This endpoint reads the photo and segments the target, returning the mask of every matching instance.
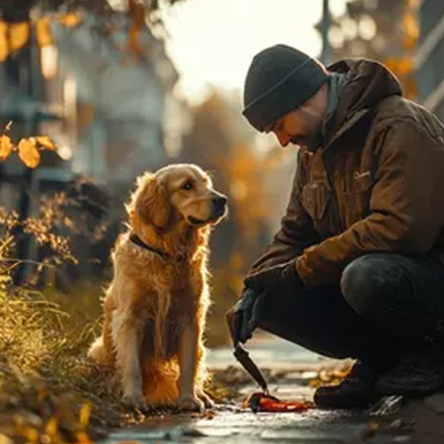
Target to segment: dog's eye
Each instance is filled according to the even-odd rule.
[[[193,185],[194,186],[192,182],[190,181],[186,182],[182,187],[183,190],[189,190],[193,189]]]

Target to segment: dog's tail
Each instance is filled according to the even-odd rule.
[[[105,348],[103,338],[103,336],[99,336],[93,343],[90,347],[88,351],[88,356],[95,360],[96,362],[101,363],[103,364],[107,362],[108,357]]]
[[[179,396],[177,384],[179,373],[178,363],[174,360],[169,361],[160,363],[153,361],[148,361],[142,369],[143,385],[143,390],[147,404],[151,407],[172,406],[176,405]]]

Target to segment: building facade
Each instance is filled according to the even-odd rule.
[[[15,154],[0,163],[0,207],[18,211],[22,220],[39,214],[42,196],[62,190],[67,192],[68,202],[65,209],[85,232],[72,235],[73,253],[80,263],[75,272],[85,276],[97,271],[91,264],[106,261],[116,234],[121,230],[124,217],[124,202],[133,188],[137,176],[148,170],[154,170],[167,163],[180,154],[182,137],[189,124],[190,115],[186,104],[175,97],[174,88],[178,79],[178,73],[166,52],[164,42],[154,36],[147,26],[138,31],[136,52],[130,43],[130,20],[125,14],[117,13],[110,18],[108,32],[92,14],[85,15],[77,26],[70,27],[42,15],[42,20],[48,24],[43,41],[38,35],[35,19],[12,24],[0,21],[0,129],[12,120],[12,137],[15,141],[32,136],[47,135],[58,145],[58,153],[44,151],[38,167],[32,170],[25,167]],[[22,244],[15,257],[42,260],[43,254],[34,241],[28,241],[29,236],[20,236]],[[15,51],[1,52],[10,46],[12,30],[23,30],[18,37],[29,35]],[[106,228],[97,235],[97,228],[102,225]]]

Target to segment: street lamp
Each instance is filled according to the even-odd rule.
[[[322,19],[321,24],[322,48],[320,59],[323,64],[328,64],[330,55],[328,37],[328,33],[330,26],[330,19],[329,0],[323,0]]]

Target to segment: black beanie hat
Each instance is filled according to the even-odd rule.
[[[263,132],[267,126],[280,117],[297,108],[317,92],[322,85],[327,81],[328,75],[320,64],[306,54],[294,48],[281,44],[267,48],[260,52],[253,58],[246,77],[244,89],[244,107],[243,114],[254,128]]]

